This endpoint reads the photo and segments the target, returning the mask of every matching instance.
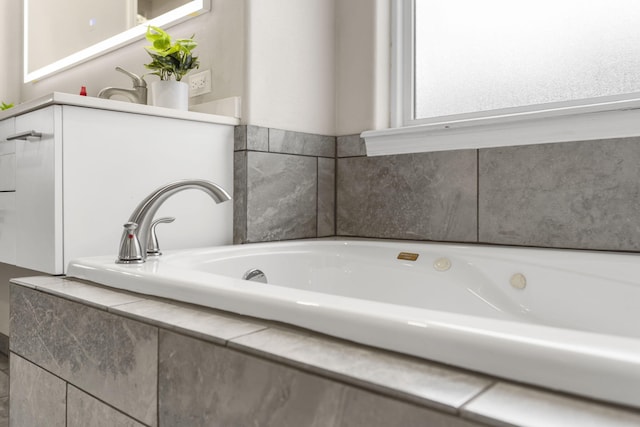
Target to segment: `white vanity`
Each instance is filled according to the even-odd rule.
[[[137,204],[152,191],[169,182],[182,179],[205,179],[215,182],[233,195],[233,141],[235,118],[183,111],[59,93],[53,94],[0,113],[0,262],[52,274],[63,274],[69,260],[82,256],[117,254],[123,224]],[[224,203],[217,205],[205,194],[198,191],[185,191],[167,201],[157,215],[176,217],[176,222],[159,226],[158,237],[162,248],[179,248],[226,244],[232,243],[233,203]]]

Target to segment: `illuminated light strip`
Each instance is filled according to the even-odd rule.
[[[43,77],[68,68],[116,49],[143,37],[149,25],[160,27],[170,24],[175,24],[189,17],[196,16],[209,10],[209,0],[195,0],[191,1],[186,4],[150,20],[145,23],[130,29],[91,46],[36,70],[32,72],[28,72],[28,56],[27,52],[28,46],[28,8],[29,0],[24,0],[24,32],[23,36],[24,48],[23,58],[24,74],[24,83],[28,83]]]

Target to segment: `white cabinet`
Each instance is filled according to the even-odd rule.
[[[15,134],[15,118],[10,118],[0,121],[0,192],[13,191],[15,190],[15,140],[7,140],[7,138]]]
[[[15,203],[15,192],[0,192],[0,263],[15,264],[16,262],[16,226]]]
[[[0,253],[1,261],[10,263],[11,257],[4,254],[5,238],[13,239],[15,265],[52,274],[62,274],[70,260],[81,256],[110,255],[116,257],[123,224],[140,201],[152,191],[166,183],[181,179],[205,179],[216,182],[233,195],[233,126],[220,124],[66,105],[52,105],[15,117],[14,134],[33,130],[43,135],[15,140],[15,192],[10,193],[15,200],[0,193]],[[171,197],[158,212],[158,216],[175,216],[177,221],[158,228],[161,249],[172,249],[227,244],[232,242],[232,203],[215,204],[204,192],[189,190]],[[14,222],[14,227],[4,225],[3,218]],[[13,236],[3,234],[9,229],[14,232]],[[12,244],[7,243],[9,253]]]
[[[7,140],[7,137],[15,134],[15,118],[10,118],[0,122],[0,191],[15,191],[16,187],[16,142],[13,140]]]
[[[0,263],[15,264],[16,246],[15,236],[16,232],[15,201],[15,164],[16,160],[15,151],[15,141],[6,139],[15,133],[15,118],[9,118],[4,120],[0,121]]]
[[[53,106],[16,117],[16,135],[33,130],[43,135],[39,137],[26,137],[16,140],[16,203],[17,222],[16,227],[16,264],[21,267],[51,273],[62,273],[63,260],[62,241],[62,184],[60,170],[62,148],[61,139],[61,106]]]

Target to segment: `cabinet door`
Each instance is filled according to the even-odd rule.
[[[62,241],[62,202],[61,157],[62,150],[61,135],[61,106],[52,106],[16,117],[16,133],[33,130],[42,134],[39,138],[30,137],[26,139],[16,141],[16,211],[17,215],[16,254],[16,265],[26,268],[53,274],[63,274]]]
[[[5,191],[15,191],[15,140],[7,140],[8,137],[15,134],[15,118],[11,118],[0,121],[0,192]]]
[[[15,134],[15,118],[10,118],[0,121],[0,262],[10,264],[15,264],[16,254],[15,223],[15,141],[6,139]]]
[[[16,227],[15,204],[15,192],[0,192],[0,262],[13,265],[16,263]]]

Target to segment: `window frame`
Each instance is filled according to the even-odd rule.
[[[413,78],[414,63],[413,54],[413,24],[414,0],[391,0],[391,24],[390,129],[366,131],[361,134],[365,141],[368,155],[380,155],[533,144],[640,136],[640,92],[517,107],[420,119],[414,119]]]

